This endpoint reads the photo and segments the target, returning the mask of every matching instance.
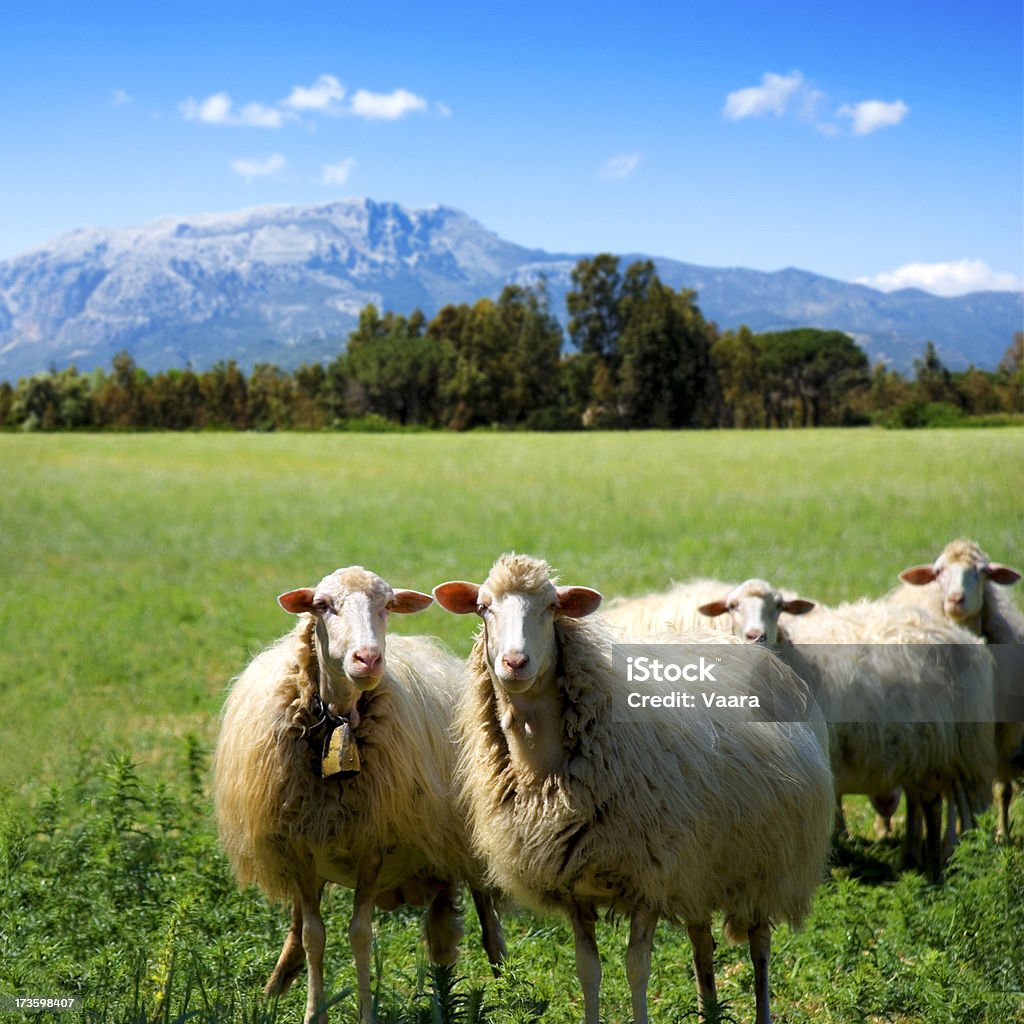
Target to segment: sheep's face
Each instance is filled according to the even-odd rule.
[[[1019,572],[1007,566],[990,562],[981,549],[974,542],[953,541],[931,566],[924,565],[909,568],[900,573],[900,580],[913,585],[937,584],[941,593],[944,613],[951,620],[957,623],[969,622],[980,616],[984,606],[984,588],[987,580],[1008,586],[1022,578]]]
[[[750,642],[763,644],[770,647],[777,646],[779,621],[782,612],[795,615],[805,614],[813,609],[815,603],[802,599],[786,600],[783,595],[764,580],[750,579],[733,589],[725,598],[699,606],[698,611],[713,618],[728,613],[732,620],[734,634]]]
[[[321,697],[334,714],[347,714],[354,705],[353,691],[367,691],[376,687],[386,670],[385,635],[390,612],[409,613],[421,610],[433,602],[429,596],[408,590],[393,590],[382,578],[359,567],[352,567],[329,574],[314,588],[303,588],[280,595],[279,602],[289,612],[312,614],[315,618],[316,645],[320,668]]]
[[[558,616],[582,617],[597,609],[602,599],[598,592],[584,587],[557,587],[547,578],[531,578],[529,587],[517,586],[498,570],[508,567],[500,559],[483,585],[461,582],[444,583],[434,589],[434,597],[442,607],[459,614],[474,612],[482,618],[488,667],[495,682],[511,693],[524,693],[553,674],[557,661],[557,646],[554,624]],[[504,556],[522,560],[527,556]],[[544,564],[532,559],[533,567]]]

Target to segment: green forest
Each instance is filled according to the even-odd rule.
[[[302,365],[291,372],[263,362],[247,374],[232,360],[197,373],[190,368],[148,373],[125,351],[114,356],[110,369],[81,373],[73,366],[0,384],[0,428],[30,430],[118,429],[195,430],[443,429],[457,431],[487,427],[528,430],[721,428],[775,428],[870,425],[912,427],[1021,422],[1024,415],[1024,332],[1014,335],[997,370],[949,371],[929,341],[908,376],[870,361],[850,336],[838,331],[805,328],[757,334],[745,327],[723,331],[703,317],[694,291],[664,286],[650,261],[637,261],[623,268],[618,257],[604,254],[577,262],[567,298],[568,337],[551,309],[543,279],[534,286],[507,285],[498,299],[444,307],[429,321],[419,310],[404,316],[368,305],[333,362]]]

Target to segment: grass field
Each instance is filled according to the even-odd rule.
[[[763,576],[828,602],[884,591],[906,564],[928,560],[953,536],[973,535],[994,557],[1019,566],[1024,559],[1024,429],[897,432],[844,431],[522,435],[0,435],[0,788],[0,995],[81,995],[87,1020],[176,1020],[193,1011],[209,1020],[301,1020],[301,990],[271,1008],[257,995],[283,938],[285,917],[254,893],[235,893],[212,836],[205,766],[226,684],[252,653],[291,625],[274,600],[282,590],[313,583],[336,566],[359,562],[399,585],[425,590],[448,578],[482,579],[496,555],[511,548],[545,556],[568,582],[596,587],[607,595],[639,593],[691,575]],[[917,876],[893,877],[894,846],[857,842],[842,850],[808,927],[797,935],[778,929],[773,984],[778,1021],[1024,1022],[1024,859],[1020,845],[998,849],[981,833],[967,844],[943,889],[928,888]],[[571,1020],[581,1013],[567,928],[514,913],[507,922],[513,956],[508,977],[492,983],[471,932],[456,981],[453,1015],[468,1020],[478,999],[493,1021]],[[428,1020],[434,1009],[411,914],[381,919],[382,1018]],[[656,1021],[696,1020],[688,947],[679,930],[659,927],[650,999]],[[341,993],[355,982],[344,935],[348,893],[335,892],[328,927],[329,991]],[[722,946],[719,955],[722,992],[738,1021],[752,1015],[745,950]],[[603,935],[609,1020],[627,1019],[629,999],[621,963],[624,933],[608,924]],[[434,608],[395,626],[435,634],[464,654],[473,625]],[[333,1013],[351,1019],[354,1000],[346,996]]]

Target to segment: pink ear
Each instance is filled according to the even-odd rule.
[[[1018,582],[1021,578],[1020,572],[1008,566],[998,563],[989,563],[986,569],[986,574],[993,582],[1003,585],[1010,585]]]
[[[584,617],[596,611],[603,599],[602,595],[597,591],[590,588],[578,587],[557,587],[556,591],[558,598],[558,611],[560,615],[576,618]]]
[[[393,612],[403,614],[409,614],[421,611],[433,603],[433,598],[428,595],[412,590],[399,589],[394,591],[394,599],[388,604],[388,609]]]
[[[815,602],[804,599],[792,599],[794,600],[785,601],[782,606],[782,611],[786,612],[793,615],[802,615],[812,611],[815,606]]]
[[[438,604],[450,612],[457,614],[477,613],[478,607],[479,585],[461,581],[451,581],[439,585],[433,589],[433,595]]]
[[[714,617],[725,614],[728,610],[726,601],[722,600],[716,600],[698,606],[698,612],[705,616]]]
[[[300,588],[280,595],[277,600],[283,609],[294,614],[309,613],[313,612],[313,602],[314,590],[310,588]]]
[[[906,583],[913,585],[925,585],[934,581],[936,577],[935,568],[931,565],[920,565],[906,569],[899,573],[899,579]]]

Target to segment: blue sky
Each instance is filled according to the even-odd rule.
[[[942,293],[1024,285],[1024,35],[1020,0],[828,4],[711,2],[547,3],[292,3],[56,4],[46,0],[10,0],[0,8],[0,258],[9,258],[76,227],[136,225],[163,215],[221,212],[269,203],[311,204],[355,195],[420,207],[441,203],[460,208],[506,239],[555,252],[647,253],[705,265],[779,269],[790,266],[887,287],[911,283]]]

